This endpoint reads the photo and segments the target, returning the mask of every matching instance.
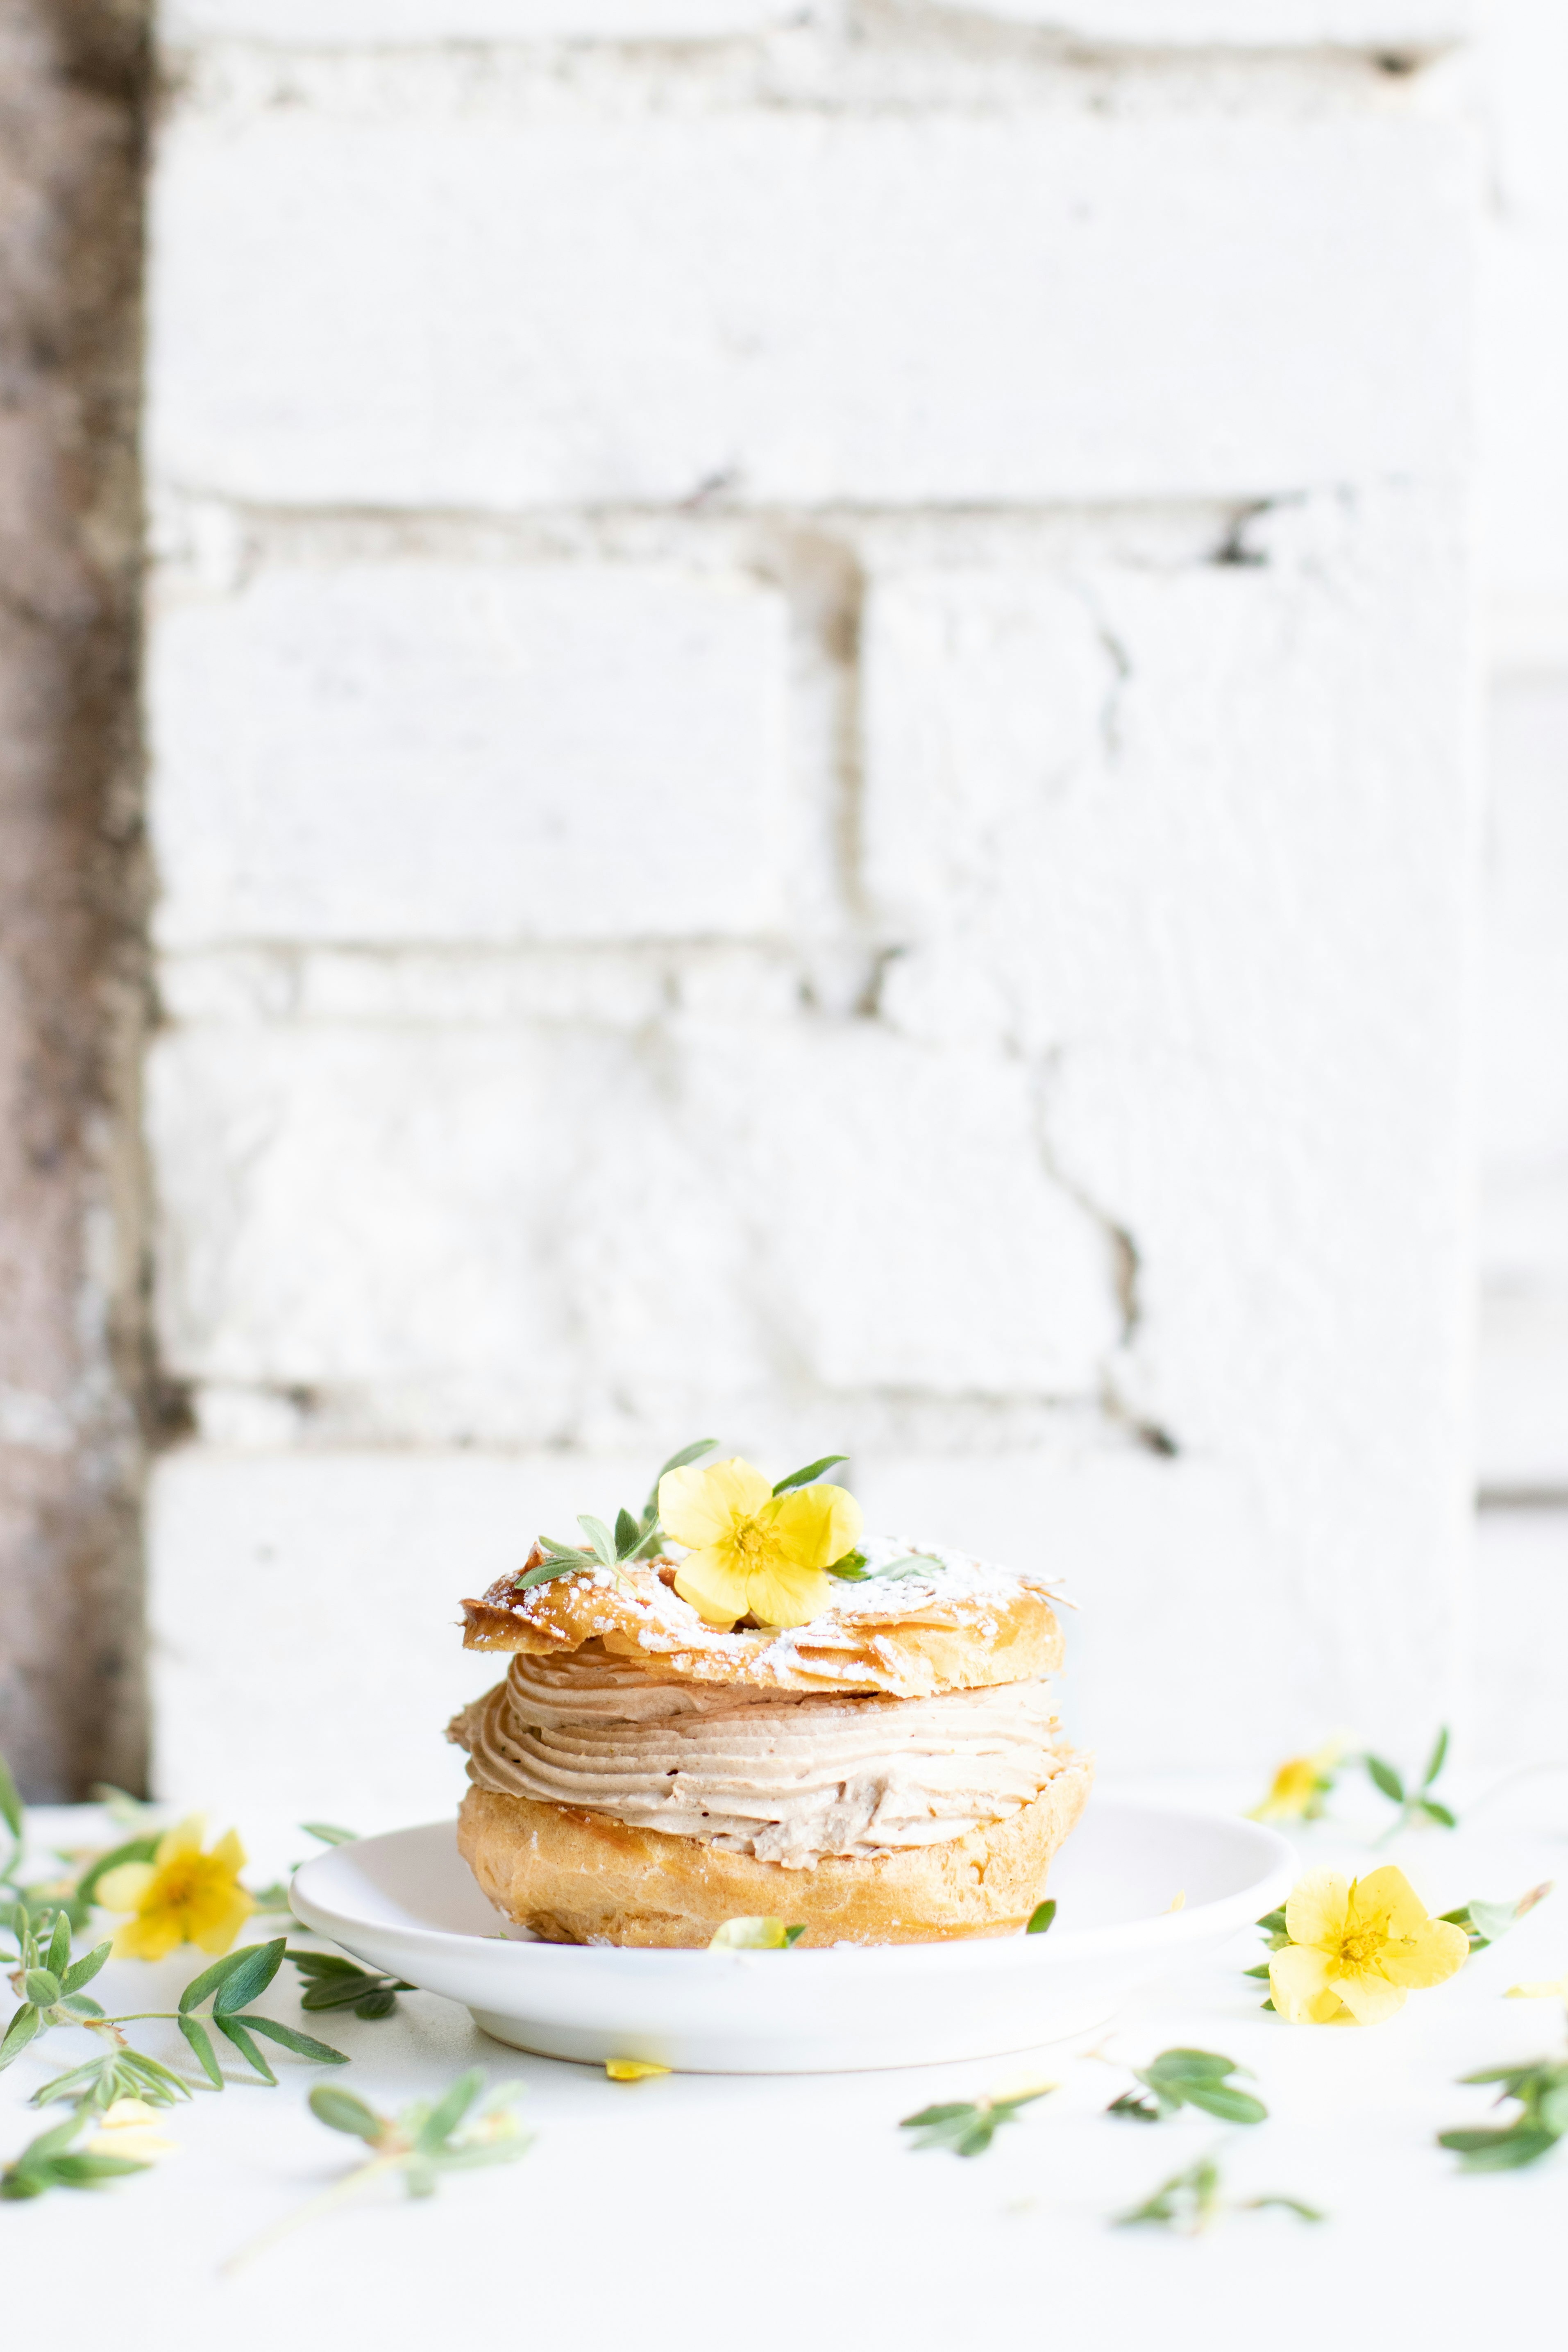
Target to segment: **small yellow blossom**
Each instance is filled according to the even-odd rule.
[[[1308,1755],[1288,1759],[1277,1770],[1267,1796],[1247,1816],[1256,1820],[1317,1820],[1322,1815],[1324,1797],[1332,1790],[1334,1771],[1344,1753],[1346,1741],[1337,1737]]]
[[[237,1880],[246,1857],[237,1833],[230,1830],[208,1853],[203,1852],[205,1816],[193,1815],[161,1838],[152,1862],[126,1862],[98,1881],[94,1900],[106,1910],[132,1913],[113,1936],[114,1957],[160,1959],[186,1941],[215,1956],[228,1952],[256,1906]]]
[[[85,2143],[85,2152],[97,2156],[121,2158],[133,2162],[151,2163],[178,2151],[178,2143],[163,2137],[155,2127],[159,2118],[153,2107],[136,2098],[121,2098],[113,2102],[102,2116],[98,2131]]]
[[[1334,1871],[1314,1871],[1300,1881],[1288,1900],[1285,1916],[1289,1946],[1275,1953],[1269,1964],[1271,1998],[1278,2012],[1289,2021],[1377,2023],[1394,2015],[1405,2002],[1407,1990],[1433,1987],[1457,1973],[1469,1956],[1469,1938],[1458,1926],[1431,1917],[1399,1868],[1387,1864],[1360,1880],[1348,1882]]]
[[[617,2082],[634,2082],[667,2076],[671,2073],[672,2069],[660,2064],[631,2059],[613,2059],[605,2063],[605,2073],[610,2080]]]
[[[708,1467],[688,1467],[667,1473],[658,1485],[658,1513],[664,1528],[679,1542],[691,1548],[678,1566],[674,1588],[711,1625],[727,1631],[749,1612],[763,1626],[785,1628],[802,1625],[831,1606],[836,1594],[826,1570],[853,1549],[862,1527],[859,1507],[844,1488],[820,1483],[775,1496],[763,1473],[738,1456]]]

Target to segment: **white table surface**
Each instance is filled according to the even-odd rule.
[[[1438,2128],[1487,2120],[1489,2093],[1455,2084],[1468,2069],[1563,2052],[1566,2019],[1557,2002],[1504,2000],[1509,1985],[1568,1970],[1568,1773],[1510,1783],[1449,1834],[1431,1830],[1374,1852],[1358,1828],[1321,1824],[1300,1834],[1303,1860],[1358,1872],[1396,1859],[1435,1911],[1559,1877],[1561,1890],[1509,1937],[1380,2029],[1290,2028],[1258,2009],[1265,1988],[1239,1972],[1262,1952],[1259,1937],[1140,1997],[1096,2057],[1047,2048],[996,2061],[905,2072],[791,2078],[683,2076],[619,2086],[597,2070],[524,2056],[487,2041],[456,2006],[416,1992],[385,2021],[301,2014],[288,1965],[258,2005],[349,2052],[352,2066],[323,2071],[273,2050],[279,2089],[235,2082],[161,2114],[181,2153],[106,2189],[0,2205],[7,2320],[55,2336],[63,2284],[96,2315],[88,2340],[171,2352],[511,2342],[538,2347],[850,2346],[940,2352],[973,2340],[1029,2346],[1288,2347],[1492,2340],[1500,2329],[1560,2334],[1568,2147],[1522,2174],[1467,2178],[1433,2139]],[[520,2079],[534,2147],[518,2165],[449,2180],[426,2202],[390,2189],[310,2224],[235,2275],[219,2274],[223,2259],[341,2176],[359,2147],[317,2124],[304,2104],[316,2081],[345,2084],[382,2109],[431,2093],[474,2063],[494,2082]],[[1249,2130],[1183,2116],[1151,2128],[1103,2115],[1130,2079],[1105,2058],[1140,2063],[1173,2043],[1221,2050],[1253,2070],[1271,2120]],[[1279,2213],[1237,2213],[1200,2239],[1110,2227],[1110,2218],[1209,2149],[1237,2196],[1277,2189],[1327,2210],[1319,2228]],[[935,2099],[971,2097],[1046,2075],[1062,2083],[974,2159],[910,2152],[898,2119]],[[48,2121],[24,2105],[37,2085],[88,2053],[88,2036],[56,2032],[0,2075],[0,2162]],[[93,1990],[110,2011],[173,2005],[202,1957],[186,1953],[158,1966],[111,1962]],[[313,1847],[287,1825],[242,1822],[256,1885]],[[108,1843],[114,1833],[92,1808],[33,1813],[34,1845]],[[1246,1791],[1170,1782],[1156,1793],[1236,1808]],[[148,2026],[142,2046],[177,2063],[186,2055],[172,2027]]]

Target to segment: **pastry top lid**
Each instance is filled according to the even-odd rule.
[[[1046,1580],[986,1563],[957,1549],[862,1536],[849,1574],[836,1573],[831,1604],[787,1629],[740,1623],[727,1631],[707,1621],[674,1587],[686,1556],[681,1547],[667,1541],[653,1557],[606,1563],[584,1554],[581,1565],[523,1586],[522,1578],[555,1566],[562,1554],[536,1545],[524,1569],[496,1582],[481,1599],[465,1601],[465,1648],[560,1656],[596,1639],[613,1654],[657,1662],[661,1674],[701,1683],[738,1683],[784,1689],[879,1692],[899,1698],[1032,1678],[1060,1666],[1063,1641]]]

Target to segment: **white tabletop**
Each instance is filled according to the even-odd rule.
[[[385,2021],[301,2014],[289,1967],[258,2005],[349,2052],[353,2065],[328,2073],[274,2052],[281,2086],[202,2090],[162,2118],[181,2150],[148,2175],[2,2207],[8,2316],[44,2330],[85,2288],[95,2339],[169,2352],[497,2342],[545,2346],[849,2346],[946,2352],[967,2341],[1083,2345],[1096,2352],[1187,2344],[1258,2348],[1483,2340],[1558,2316],[1568,2148],[1522,2173],[1466,2178],[1433,2138],[1438,2128],[1487,2120],[1489,2093],[1455,2084],[1470,2068],[1563,2053],[1565,2015],[1557,2002],[1503,2000],[1508,1986],[1568,1969],[1568,1774],[1511,1784],[1447,1833],[1431,1830],[1373,1853],[1368,1836],[1323,1823],[1300,1835],[1303,1859],[1357,1872],[1396,1859],[1434,1909],[1515,1895],[1542,1877],[1566,1883],[1509,1937],[1377,2030],[1289,2027],[1258,2009],[1265,1988],[1239,1972],[1262,1953],[1258,1937],[1140,1998],[1096,2056],[1047,2048],[1000,2061],[894,2073],[789,2078],[681,2076],[620,2086],[596,2070],[524,2056],[487,2041],[453,2004],[416,1992]],[[518,2079],[535,2146],[518,2165],[447,2180],[434,2200],[410,2202],[398,2188],[311,2223],[234,2275],[223,2260],[342,2175],[359,2149],[310,2116],[305,2093],[328,2078],[384,2109],[432,2092],[476,2063],[492,2082]],[[1105,2117],[1134,2064],[1175,2043],[1222,2051],[1253,2070],[1271,2120],[1248,2130],[1184,2116],[1152,2127]],[[1316,2228],[1275,2212],[1232,2214],[1200,2239],[1110,2227],[1111,2218],[1211,2149],[1237,2198],[1279,2190],[1327,2211]],[[933,2100],[973,2097],[1046,2075],[1061,2083],[974,2159],[911,2152],[898,2119]],[[37,2085],[88,2053],[85,2035],[56,2032],[0,2075],[0,2161],[48,2122],[24,2104]],[[93,1990],[111,2011],[171,2006],[200,1955],[152,1966],[112,1962]],[[109,1843],[102,1816],[86,1809],[33,1813],[34,1844]],[[310,1848],[294,1830],[245,1822],[256,1884]],[[153,2025],[142,2046],[179,2064],[186,2053],[172,2028]],[[1161,1793],[1237,1803],[1240,1791],[1170,1786]]]

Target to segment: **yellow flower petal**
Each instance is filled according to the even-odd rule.
[[[176,1858],[201,1853],[206,1817],[199,1813],[189,1816],[164,1833],[154,1853],[154,1865],[161,1870]]]
[[[615,2059],[605,2063],[605,2073],[609,2079],[619,2082],[633,2082],[667,2076],[673,2071],[665,2065],[627,2059]]]
[[[133,1958],[151,1961],[162,1958],[178,1948],[184,1938],[177,1918],[164,1912],[148,1916],[139,1916],[125,1922],[116,1932],[112,1940],[112,1957],[117,1958]]]
[[[1402,1987],[1390,1983],[1385,1977],[1373,1969],[1348,1969],[1331,1976],[1330,1987],[1360,2025],[1365,2026],[1385,2021],[1404,2006],[1408,1995]]]
[[[232,1947],[255,1906],[252,1898],[240,1888],[231,1888],[223,1901],[210,1900],[190,1907],[186,1919],[186,1938],[212,1957],[221,1956]]]
[[[714,1549],[689,1552],[679,1565],[673,1585],[678,1594],[698,1611],[705,1623],[727,1632],[748,1609],[746,1579],[730,1565],[728,1556]]]
[[[138,1910],[156,1876],[155,1867],[152,1863],[130,1862],[118,1865],[98,1880],[93,1899],[99,1906],[111,1912]]]
[[[210,1859],[222,1869],[236,1875],[246,1865],[247,1854],[237,1832],[232,1829],[213,1847]]]
[[[853,1549],[863,1528],[862,1513],[855,1498],[840,1486],[820,1483],[770,1499],[758,1516],[790,1565],[804,1569],[823,1570]]]
[[[1531,1999],[1557,1997],[1568,2001],[1568,1974],[1563,1979],[1521,1984],[1509,1988],[1504,1997],[1509,1998]]]
[[[1326,1869],[1309,1873],[1292,1890],[1286,1906],[1286,1930],[1293,1945],[1326,1947],[1336,1943],[1344,1931],[1349,1907],[1349,1884],[1342,1874]]]
[[[1395,1985],[1418,1989],[1431,1988],[1453,1977],[1469,1958],[1469,1940],[1464,1930],[1453,1923],[1424,1918],[1418,1927],[1384,1950],[1380,1958],[1384,1973]]]
[[[1279,2013],[1291,2023],[1314,2021],[1312,2004],[1327,1990],[1330,1962],[1326,1954],[1311,1947],[1292,1946],[1272,1954],[1269,1962],[1270,1996]]]
[[[663,1526],[677,1541],[700,1549],[721,1543],[731,1535],[737,1520],[754,1517],[772,1496],[771,1485],[760,1470],[738,1456],[706,1467],[690,1466],[666,1474],[659,1486],[658,1510]]]
[[[1359,1927],[1376,1924],[1384,1934],[1395,1937],[1408,1937],[1427,1921],[1427,1911],[1402,1871],[1394,1865],[1384,1865],[1353,1883],[1349,1894],[1349,1920],[1352,1933]]]
[[[750,1610],[763,1625],[785,1629],[805,1624],[832,1607],[837,1597],[833,1580],[821,1571],[780,1566],[753,1568],[746,1578],[746,1593]]]

